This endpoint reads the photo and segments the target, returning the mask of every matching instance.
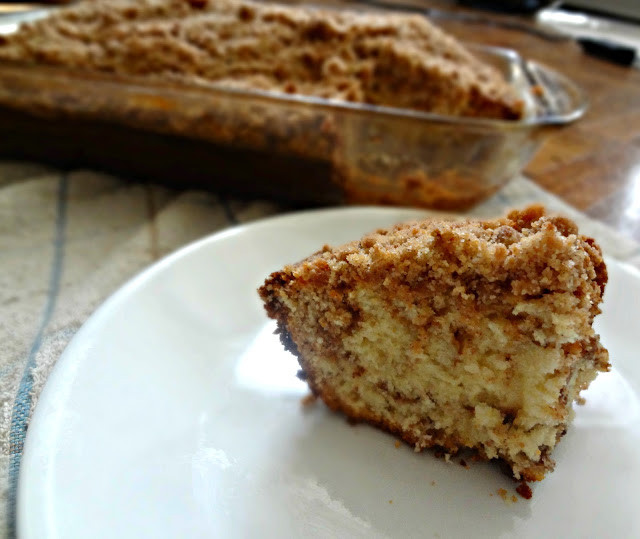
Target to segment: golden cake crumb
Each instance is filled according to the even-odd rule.
[[[333,410],[386,429],[418,449],[435,448],[435,455],[448,458],[467,447],[486,459],[500,459],[509,465],[516,480],[537,481],[554,468],[551,452],[566,431],[573,416],[573,403],[599,372],[609,370],[608,355],[592,327],[608,277],[600,249],[592,239],[580,235],[575,224],[566,218],[547,216],[541,206],[533,206],[498,219],[450,221],[430,219],[381,230],[338,248],[326,247],[306,259],[271,275],[259,290],[269,316],[278,321],[278,332],[285,347],[297,356],[312,391]]]
[[[301,399],[301,403],[303,407],[307,407],[312,405],[315,404],[316,400],[317,400],[317,396],[312,393],[310,393]]]

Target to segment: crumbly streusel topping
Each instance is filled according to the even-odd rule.
[[[266,5],[242,0],[85,0],[75,5],[61,9],[46,19],[23,25],[16,34],[0,37],[0,59],[32,62],[130,75],[215,82],[229,87],[271,90],[352,101],[412,108],[446,114],[514,119],[522,115],[522,102],[497,71],[479,61],[461,44],[420,15],[367,13],[323,10],[297,6]]]
[[[475,289],[483,283],[507,286],[515,295],[530,296],[558,290],[576,290],[587,281],[593,284],[593,293],[600,297],[607,280],[607,273],[600,249],[592,239],[579,235],[575,223],[564,217],[548,217],[541,206],[532,206],[523,211],[512,211],[506,218],[484,221],[465,220],[457,221],[446,221],[435,219],[403,224],[367,235],[363,239],[335,248],[327,246],[298,265],[288,266],[283,272],[310,279],[319,277],[318,264],[323,260],[334,272],[332,278],[340,280],[342,275],[353,273],[360,279],[374,281],[383,276],[388,280],[419,282],[422,276],[439,277],[443,280],[458,283],[474,276],[468,283],[470,289]]]
[[[551,314],[566,316],[570,326],[588,328],[597,314],[607,280],[606,268],[599,248],[592,239],[579,235],[575,224],[566,218],[546,216],[542,207],[532,206],[523,211],[513,211],[506,218],[484,221],[445,221],[434,219],[400,225],[368,235],[361,239],[336,248],[325,246],[322,250],[297,264],[286,267],[276,275],[279,285],[291,285],[289,294],[309,283],[340,289],[359,281],[381,289],[394,301],[388,307],[395,310],[399,305],[412,320],[419,325],[436,316],[441,306],[450,304],[452,298],[473,299],[474,304],[492,310],[498,316],[512,317],[518,332],[542,344],[554,342],[561,345],[565,337],[558,334],[556,324],[548,319]],[[406,305],[411,305],[416,294],[425,299],[407,311]]]

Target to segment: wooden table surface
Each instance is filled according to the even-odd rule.
[[[513,48],[526,57],[539,61],[564,73],[581,86],[587,94],[590,103],[589,110],[583,118],[573,124],[555,129],[548,136],[540,149],[525,170],[525,174],[547,190],[557,195],[581,211],[610,225],[623,234],[640,242],[640,70],[617,65],[588,55],[572,40],[552,41],[530,32],[486,24],[438,20],[436,22],[464,40]],[[488,15],[496,20],[532,24],[525,18],[499,17]],[[443,8],[442,3],[432,3],[436,7]]]

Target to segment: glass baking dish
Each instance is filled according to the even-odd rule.
[[[469,46],[476,55],[496,66],[519,92],[526,105],[526,116],[519,121],[441,116],[418,111],[271,92],[238,90],[197,82],[187,84],[41,66],[0,63],[0,156],[33,159],[71,167],[88,166],[135,178],[165,182],[172,185],[213,189],[223,194],[268,198],[304,206],[335,204],[387,204],[464,211],[488,197],[521,171],[538,147],[546,129],[578,119],[587,108],[584,93],[565,76],[534,61],[524,59],[512,50],[483,46]]]

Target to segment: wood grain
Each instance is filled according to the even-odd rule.
[[[517,50],[525,57],[537,60],[566,74],[584,89],[590,102],[589,110],[583,118],[573,124],[552,130],[546,137],[540,149],[526,168],[525,173],[545,189],[557,195],[578,209],[612,226],[625,235],[640,241],[640,70],[616,65],[588,55],[572,40],[552,41],[526,31],[510,29],[501,26],[445,20],[435,21],[464,40],[508,47]],[[498,21],[516,21],[520,24],[533,25],[527,18],[514,18],[487,14]],[[433,6],[442,8],[444,2],[432,2]]]

